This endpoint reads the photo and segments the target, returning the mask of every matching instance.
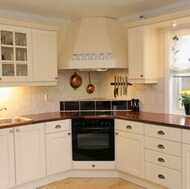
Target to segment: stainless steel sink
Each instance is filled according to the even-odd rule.
[[[10,124],[21,123],[31,121],[31,119],[25,117],[13,116],[15,117],[1,118],[0,119],[0,125],[5,125]]]

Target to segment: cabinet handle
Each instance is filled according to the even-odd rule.
[[[61,125],[57,125],[56,124],[55,129],[60,129],[61,127]]]
[[[165,148],[162,144],[158,144],[157,147],[160,149],[165,149]]]
[[[162,158],[158,158],[158,161],[164,163],[166,161]]]
[[[8,131],[11,133],[13,133],[13,130]]]
[[[68,135],[71,135],[71,133],[68,133]]]
[[[20,132],[20,128],[19,130],[17,127],[16,132]]]
[[[92,166],[94,169],[95,165],[95,164],[93,164]]]
[[[165,176],[161,174],[160,175],[159,173],[158,178],[163,179],[165,179]]]
[[[128,129],[132,129],[132,126],[128,125],[125,127]]]
[[[158,131],[157,134],[160,135],[164,135],[166,134],[162,131]]]

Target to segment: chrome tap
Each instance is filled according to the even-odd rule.
[[[7,110],[6,106],[5,108],[1,108],[0,111],[5,110]]]

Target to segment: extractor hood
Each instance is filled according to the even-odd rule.
[[[89,18],[83,18],[72,22],[68,27],[65,39],[59,52],[58,58],[59,62],[58,67],[60,69],[68,69],[93,70],[115,68],[127,68],[127,36],[125,28],[116,20],[114,19],[103,17],[91,17]]]

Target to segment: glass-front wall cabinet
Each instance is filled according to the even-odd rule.
[[[27,28],[15,27],[10,26],[0,25],[0,36],[1,40],[0,45],[1,60],[0,69],[0,74],[1,82],[4,81],[22,81],[30,80],[31,78],[32,65],[31,64],[31,29]]]

